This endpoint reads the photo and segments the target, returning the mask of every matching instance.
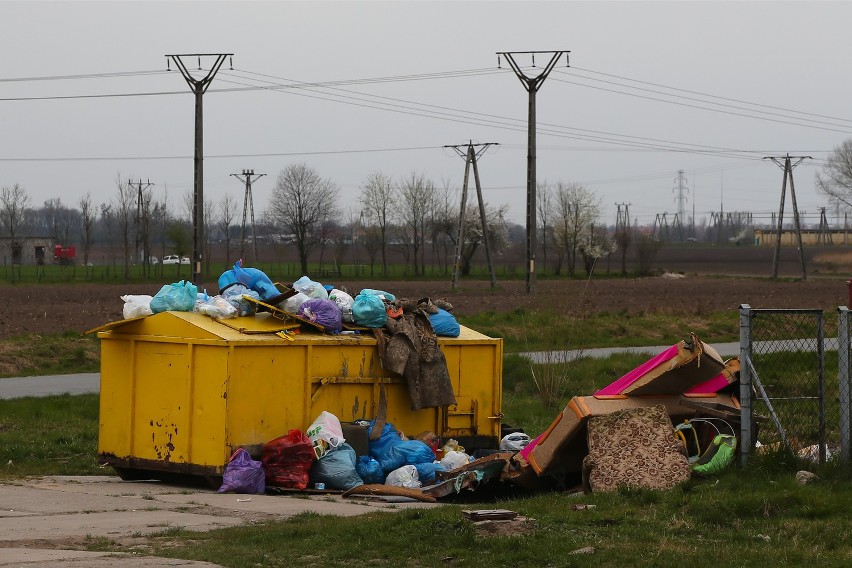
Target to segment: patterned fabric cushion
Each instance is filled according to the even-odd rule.
[[[688,479],[690,475],[690,468],[682,447],[675,438],[673,426],[664,406],[657,406],[623,410],[606,415],[590,417],[588,421],[588,439],[589,453],[583,461],[584,482],[591,491],[614,491],[621,485],[652,489],[668,489]]]

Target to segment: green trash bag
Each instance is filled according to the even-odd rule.
[[[691,468],[694,473],[705,475],[714,475],[719,473],[729,466],[733,461],[736,455],[737,441],[735,436],[723,434],[716,435],[710,445],[698,461],[692,464]]]

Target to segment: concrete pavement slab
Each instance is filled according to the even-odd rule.
[[[211,489],[152,482],[126,482],[111,476],[49,476],[45,477],[0,482],[0,568],[11,566],[38,568],[61,565],[66,568],[106,568],[120,564],[123,568],[181,566],[197,568],[216,568],[215,564],[193,562],[127,554],[84,553],[76,549],[85,548],[92,539],[106,539],[117,543],[116,548],[174,528],[203,531],[258,522],[281,520],[305,512],[329,515],[353,516],[377,511],[396,512],[412,508],[434,507],[441,505],[416,502],[402,504],[345,499],[337,495],[254,495],[220,494]]]
[[[64,568],[112,568],[119,564],[123,568],[162,568],[173,567],[196,568],[220,568],[219,565],[204,562],[126,554],[31,548],[26,549],[0,548],[0,567],[34,568],[62,566]]]

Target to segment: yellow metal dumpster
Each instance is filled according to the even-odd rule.
[[[112,465],[124,478],[138,478],[157,471],[213,477],[221,476],[230,455],[241,446],[255,453],[266,442],[297,428],[304,431],[323,410],[333,413],[343,422],[374,419],[378,407],[380,389],[383,383],[387,399],[387,421],[409,436],[430,430],[442,437],[454,437],[467,447],[498,447],[501,422],[502,341],[463,327],[459,338],[439,338],[458,404],[412,411],[406,381],[383,370],[373,335],[329,335],[307,332],[285,338],[268,332],[276,327],[269,314],[220,322],[198,313],[164,312],[151,316],[111,323],[100,328],[101,352],[100,418],[98,451],[101,462]]]

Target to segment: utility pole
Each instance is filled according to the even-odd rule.
[[[688,198],[685,194],[689,192],[689,188],[686,185],[687,181],[684,170],[678,170],[678,175],[675,179],[675,186],[672,192],[676,192],[675,201],[678,208],[676,215],[676,219],[685,219],[685,203]],[[683,241],[683,235],[681,230],[680,240]]]
[[[255,174],[254,170],[248,170],[244,169],[241,174],[229,174],[243,182],[245,186],[243,211],[240,236],[240,252],[239,254],[241,259],[245,259],[246,230],[247,214],[250,210],[251,222],[252,246],[252,262],[257,264],[256,234],[252,190],[252,176],[255,176],[255,180],[267,174]]]
[[[772,278],[777,278],[778,274],[778,264],[780,252],[787,181],[789,177],[791,201],[793,209],[794,225],[799,252],[802,274],[802,281],[806,280],[806,270],[798,209],[794,186],[792,170],[806,159],[813,159],[809,156],[805,156],[791,157],[788,153],[786,156],[774,157],[769,156],[763,158],[770,160],[784,170],[776,237],[775,249],[773,257],[772,272]]]
[[[530,294],[535,292],[536,275],[535,270],[535,257],[537,245],[536,230],[536,102],[535,95],[563,53],[566,57],[566,67],[568,63],[568,50],[556,51],[498,52],[498,69],[500,65],[500,56],[505,57],[514,72],[528,93],[528,145],[527,168],[527,203],[526,218],[527,224],[526,247],[527,263],[526,286],[526,293]],[[539,74],[528,77],[514,59],[514,55],[530,55],[532,60],[532,66],[535,67],[535,54],[550,54],[550,60]]]
[[[820,219],[817,237],[817,244],[829,245],[833,245],[832,233],[827,220],[826,211],[826,207],[820,207]]]
[[[132,180],[128,180],[128,185],[132,188],[138,189],[137,190],[136,223],[135,240],[135,261],[138,261],[139,257],[140,229],[142,217],[142,211],[144,206],[143,197],[143,190],[153,185],[148,179],[144,188],[142,180],[140,179],[137,186],[134,186]],[[148,250],[143,250],[144,257],[142,261],[143,266],[149,265]]]
[[[230,52],[225,54],[186,54],[166,55],[167,62],[174,61],[195,97],[195,142],[194,165],[193,225],[192,281],[196,284],[200,283],[204,261],[203,255],[204,243],[204,212],[203,189],[203,109],[202,98],[216,74],[226,59],[233,56]],[[183,62],[183,57],[190,58],[198,58],[198,70],[202,71],[201,58],[216,58],[206,74],[200,80],[193,77]],[[168,71],[171,67],[167,65]]]
[[[471,140],[467,145],[448,145],[443,148],[452,148],[461,157],[465,159],[465,169],[458,228],[452,276],[452,289],[457,289],[461,268],[461,262],[464,237],[464,230],[469,176],[471,164],[473,168],[482,230],[487,263],[491,281],[491,289],[496,288],[496,276],[492,261],[485,208],[478,170],[477,160],[491,145],[500,145],[496,143],[489,143],[473,144]],[[464,146],[466,151],[460,150]]]

